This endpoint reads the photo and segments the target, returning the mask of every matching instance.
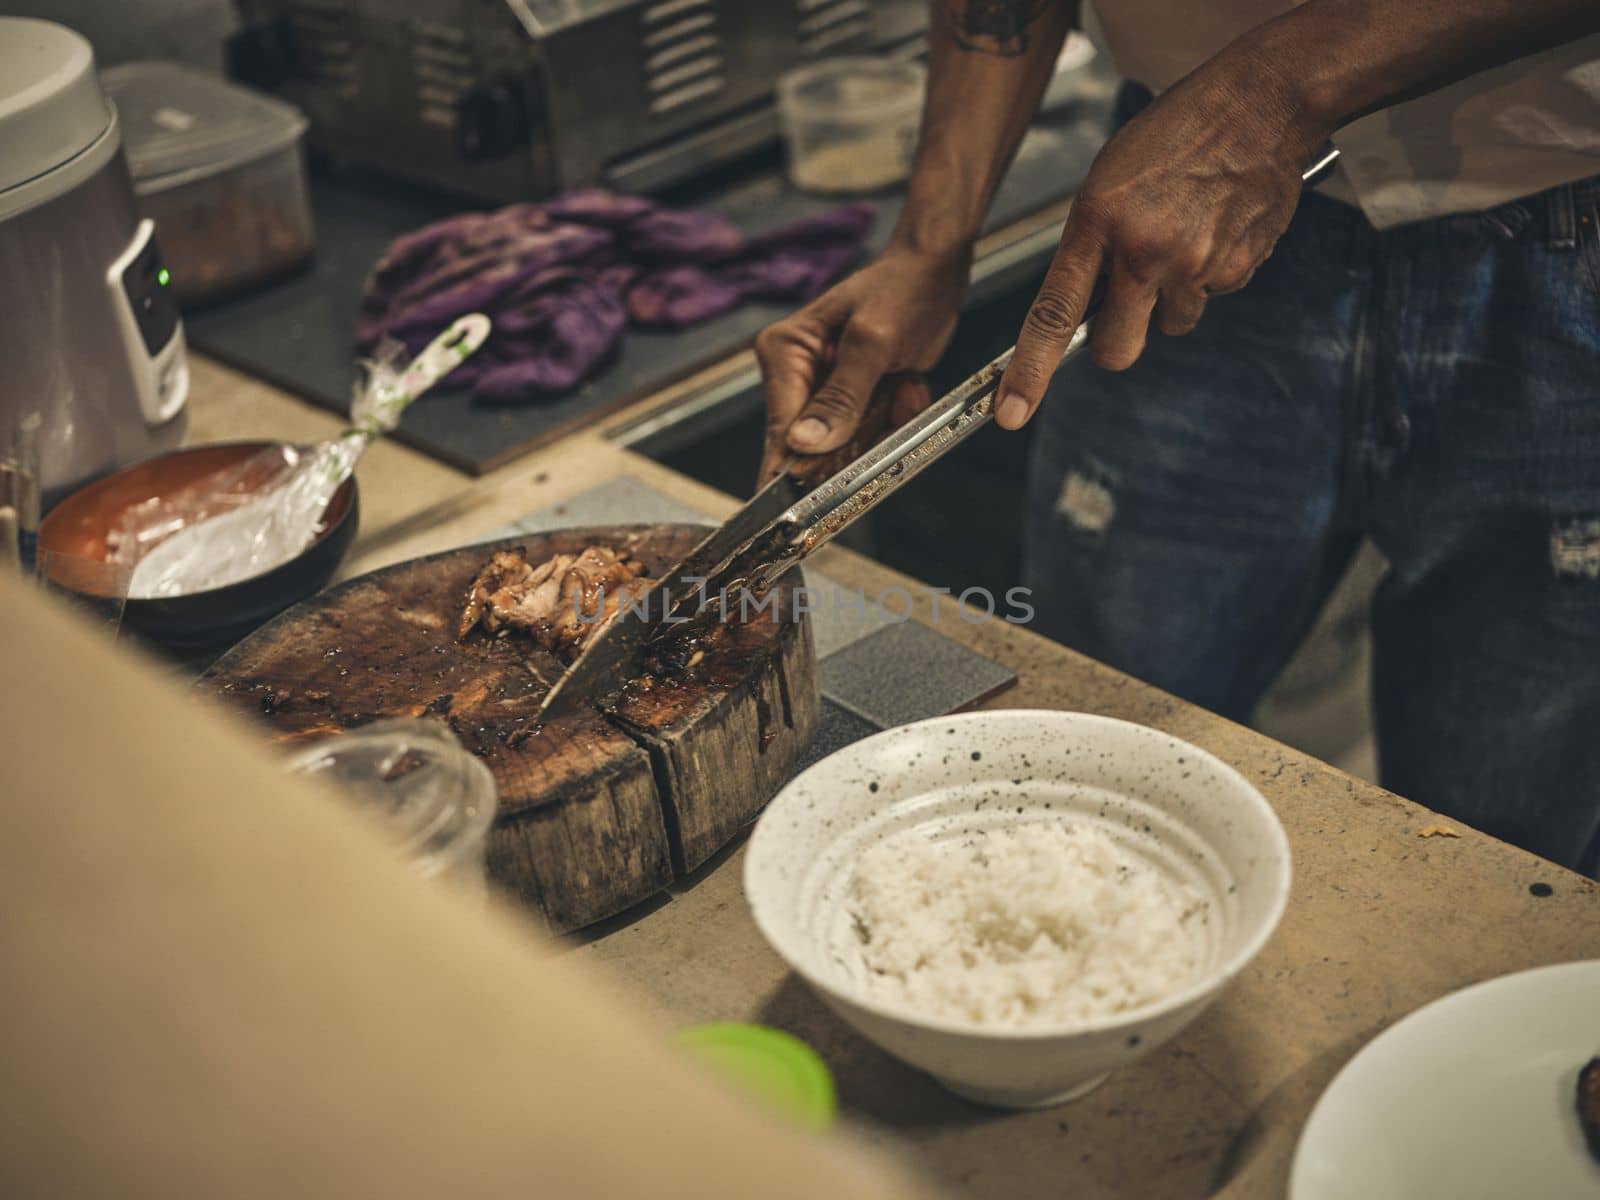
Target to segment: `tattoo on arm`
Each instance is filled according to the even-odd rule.
[[[964,51],[986,53],[1004,57],[1016,57],[1026,53],[1030,45],[1030,27],[1053,0],[947,0],[956,44]]]

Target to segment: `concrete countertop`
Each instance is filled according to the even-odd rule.
[[[1284,822],[1294,850],[1295,892],[1281,928],[1254,964],[1200,1021],[1176,1040],[1072,1105],[1037,1113],[1002,1114],[969,1106],[853,1035],[785,971],[755,930],[740,890],[741,848],[736,846],[657,906],[592,935],[580,950],[667,1021],[757,1020],[787,1028],[816,1046],[836,1075],[845,1115],[875,1141],[898,1148],[957,1194],[988,1197],[1204,1196],[1281,1197],[1295,1140],[1320,1092],[1351,1055],[1387,1025],[1448,991],[1531,966],[1600,955],[1600,886],[1467,828],[1450,825],[1458,836],[1423,836],[1439,819],[1416,805],[1004,622],[954,619],[946,599],[939,630],[1019,672],[1020,682],[995,705],[1087,710],[1145,723],[1196,743],[1225,759],[1261,788]],[[734,501],[622,448],[605,434],[639,416],[637,409],[475,481],[392,442],[375,445],[361,463],[362,528],[344,575],[457,545],[617,475],[630,475],[714,517],[731,510]],[[201,358],[194,363],[192,442],[261,436],[309,439],[334,433],[336,418]],[[848,551],[829,546],[816,561],[833,578],[873,593],[910,582]],[[638,406],[665,405],[749,361],[741,356]],[[1548,897],[1529,892],[1533,883],[1549,884]]]

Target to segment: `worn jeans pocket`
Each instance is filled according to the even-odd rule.
[[[1600,228],[1596,227],[1595,218],[1591,217],[1588,224],[1580,227],[1578,242],[1575,248],[1579,259],[1581,272],[1591,298],[1600,304]]]

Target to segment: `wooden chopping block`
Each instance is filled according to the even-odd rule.
[[[445,720],[466,748],[486,761],[498,787],[499,805],[487,850],[490,875],[561,933],[628,909],[704,863],[750,822],[788,774],[814,732],[821,712],[811,629],[804,612],[796,620],[789,595],[799,576],[781,586],[777,608],[730,626],[690,677],[630,691],[612,715],[576,710],[537,728],[530,718],[563,664],[525,637],[455,636],[468,585],[493,552],[521,546],[533,562],[599,544],[632,554],[657,576],[705,536],[702,526],[654,525],[571,529],[469,547],[397,565],[330,589],[289,610],[232,649],[207,672],[200,684],[227,704],[266,722],[280,743],[297,744],[387,717],[410,716]]]

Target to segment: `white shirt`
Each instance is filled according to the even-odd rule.
[[[1433,93],[1365,117],[1344,128],[1332,139],[1342,152],[1339,174],[1324,188],[1331,194],[1358,203],[1374,226],[1383,228],[1419,219],[1492,207],[1600,172],[1600,34],[1479,73]],[[1249,29],[1292,8],[1299,0],[1092,0],[1087,29],[1123,75],[1159,93]]]

